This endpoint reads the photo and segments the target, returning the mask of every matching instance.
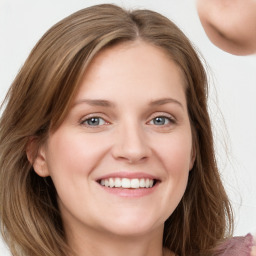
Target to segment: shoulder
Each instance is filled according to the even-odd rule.
[[[256,256],[255,252],[256,248],[254,239],[252,235],[251,234],[247,234],[246,236],[233,237],[233,238],[228,239],[223,243],[221,245],[218,249],[219,253],[218,256]]]

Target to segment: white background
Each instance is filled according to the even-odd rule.
[[[105,3],[115,3],[127,8],[148,8],[159,12],[170,18],[181,28],[203,55],[207,62],[210,81],[210,93],[209,98],[211,117],[213,122],[217,153],[219,165],[226,189],[230,197],[236,215],[235,235],[244,235],[249,232],[256,233],[256,56],[239,57],[228,54],[215,47],[207,38],[201,26],[197,14],[194,0],[114,0],[110,1],[90,0],[46,0],[42,1],[34,0],[0,0],[0,101],[2,101],[7,90],[32,48],[42,35],[55,23],[66,16],[80,9],[94,4]],[[0,255],[10,255],[4,244],[0,242]]]

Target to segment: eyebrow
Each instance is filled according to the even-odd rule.
[[[92,106],[96,106],[109,107],[114,107],[115,105],[115,104],[107,100],[99,99],[81,99],[83,100],[79,100],[74,103],[74,106],[85,103]]]
[[[113,107],[112,108],[116,107],[114,103],[107,100],[99,99],[82,99],[77,101],[76,101],[73,106],[73,107],[77,105],[85,103],[92,106]],[[183,109],[184,108],[182,104],[182,103],[175,99],[171,98],[161,98],[163,99],[154,100],[149,103],[149,105],[153,107],[154,106],[159,106],[171,103],[177,104],[179,106]]]
[[[157,106],[164,105],[170,103],[174,103],[178,105],[183,109],[184,108],[182,104],[182,103],[175,99],[171,98],[162,98],[164,99],[160,99],[152,101],[151,101],[149,105],[152,106]]]

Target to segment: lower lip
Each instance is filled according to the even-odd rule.
[[[98,185],[107,192],[113,194],[117,196],[124,197],[134,198],[146,196],[151,194],[155,191],[159,184],[160,183],[156,183],[152,188],[144,188],[134,189],[120,188],[116,188],[106,187],[99,184]]]

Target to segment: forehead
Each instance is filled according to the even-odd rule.
[[[134,42],[128,42],[109,47],[101,51],[91,62],[83,76],[83,78],[80,84],[79,95],[86,94],[92,94],[89,96],[94,97],[93,93],[105,92],[104,93],[106,97],[109,92],[119,89],[127,92],[129,88],[131,89],[129,93],[135,94],[141,91],[145,93],[145,88],[149,94],[150,92],[155,94],[168,92],[172,87],[172,90],[179,89],[184,93],[185,87],[183,73],[179,67],[171,58],[169,54],[164,50],[151,44],[139,40]]]

